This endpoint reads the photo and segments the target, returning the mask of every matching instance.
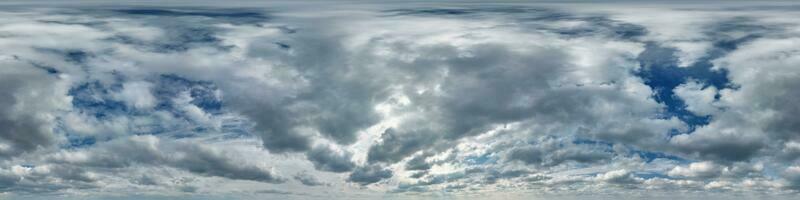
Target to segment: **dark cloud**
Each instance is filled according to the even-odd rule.
[[[800,167],[790,167],[783,171],[782,175],[783,175],[786,182],[784,186],[785,187],[795,190],[800,190]]]
[[[329,184],[322,182],[315,177],[311,175],[306,172],[302,172],[293,176],[294,179],[298,181],[302,184],[308,186],[314,186],[329,185]]]
[[[558,83],[567,77],[574,76],[578,67],[569,60],[577,58],[572,53],[561,49],[545,47],[532,47],[524,53],[510,50],[508,44],[482,43],[458,48],[445,45],[427,48],[418,48],[412,51],[425,52],[410,63],[415,65],[436,66],[441,68],[427,68],[409,72],[420,78],[425,77],[439,69],[447,72],[446,76],[440,77],[442,82],[436,82],[439,93],[430,92],[419,94],[409,91],[405,93],[418,108],[429,108],[420,113],[423,119],[415,119],[383,134],[380,142],[370,148],[368,161],[396,162],[416,152],[429,148],[446,146],[446,142],[483,133],[496,126],[517,122],[533,121],[540,124],[557,124],[567,126],[579,126],[588,137],[598,137],[604,140],[634,144],[659,142],[654,137],[665,134],[631,122],[607,118],[608,113],[598,113],[597,109],[604,106],[625,107],[645,123],[657,123],[661,126],[678,126],[676,122],[658,119],[659,104],[619,90],[630,71],[611,68],[593,73],[586,86],[580,83]],[[470,52],[470,56],[459,56],[459,51]]]
[[[194,145],[189,145],[184,147],[183,151],[188,153],[172,161],[176,167],[187,170],[194,173],[211,176],[218,176],[233,179],[250,180],[275,183],[281,183],[286,181],[283,178],[277,177],[268,170],[257,166],[242,164],[232,159],[227,155],[221,152],[210,149],[204,148]]]
[[[416,156],[407,162],[406,161],[405,169],[408,170],[427,170],[431,168],[431,164],[425,161],[427,157],[427,155],[419,155],[421,156]]]
[[[351,160],[351,154],[348,152],[338,152],[335,150],[330,148],[329,146],[322,145],[314,148],[305,153],[308,160],[312,162],[316,170],[335,172],[347,172],[352,170],[356,166]]]
[[[493,184],[497,182],[498,180],[514,178],[523,176],[529,174],[530,172],[526,170],[495,170],[493,169],[486,172],[486,176],[483,177],[482,182],[483,182],[487,184]]]
[[[515,148],[509,151],[508,158],[510,160],[518,160],[530,165],[552,166],[559,165],[566,162],[585,163],[593,163],[611,159],[613,155],[609,152],[605,152],[603,149],[593,148],[582,148],[581,145],[574,145],[554,143],[548,144],[534,144],[534,145]]]
[[[188,171],[199,175],[224,177],[232,179],[249,180],[273,183],[283,183],[284,179],[273,174],[269,170],[257,165],[247,164],[241,158],[231,157],[231,153],[190,143],[162,143],[158,138],[151,136],[136,136],[125,139],[120,139],[106,143],[98,147],[87,149],[86,153],[87,159],[74,159],[73,155],[80,152],[63,152],[48,159],[52,162],[79,166],[101,168],[124,168],[136,165],[165,165]]]
[[[52,120],[45,117],[48,113],[57,111],[51,107],[57,107],[60,99],[55,82],[59,81],[57,77],[52,77],[24,63],[4,63],[7,69],[0,70],[0,128],[0,147],[0,157],[8,157],[49,147],[55,144],[59,140],[52,132],[55,124]]]
[[[197,16],[213,18],[222,18],[245,19],[251,18],[260,19],[268,19],[263,13],[256,12],[240,11],[225,9],[221,10],[217,9],[211,10],[173,10],[167,9],[145,8],[135,8],[133,9],[124,9],[114,10],[117,12],[134,15],[141,15],[164,16],[176,17],[183,16]]]
[[[677,151],[690,155],[707,159],[717,160],[726,162],[735,161],[745,161],[751,158],[759,152],[765,145],[760,139],[744,137],[729,139],[723,139],[715,137],[711,137],[695,136],[691,141],[683,139],[689,137],[679,137],[672,140],[676,147]]]
[[[349,176],[347,180],[348,182],[352,182],[357,183],[361,185],[367,185],[375,183],[385,179],[391,178],[393,176],[393,172],[389,169],[376,165],[367,165],[369,166],[364,166],[356,168]]]
[[[98,177],[83,169],[78,167],[67,166],[47,165],[28,168],[36,171],[30,173],[22,174],[4,172],[4,174],[0,174],[0,191],[31,195],[51,193],[61,190],[68,189],[82,190],[95,189],[103,186],[97,181]]]
[[[270,194],[287,195],[295,195],[295,193],[287,191],[281,190],[269,189],[265,189],[263,190],[259,190],[254,193],[265,194]]]
[[[430,16],[456,16],[463,17],[463,15],[482,14],[490,13],[497,14],[514,14],[519,13],[530,12],[545,11],[545,9],[533,8],[526,8],[504,7],[492,7],[480,6],[482,7],[468,8],[418,8],[398,9],[386,10],[383,12],[393,13],[397,16],[411,15]]]
[[[437,136],[434,132],[424,131],[420,131],[401,133],[396,132],[394,129],[387,129],[381,136],[382,142],[375,145],[371,146],[368,152],[368,161],[373,162],[396,162],[417,151],[431,145],[438,140]]]
[[[365,68],[367,66],[353,65],[340,50],[346,45],[339,42],[341,36],[320,35],[318,31],[292,33],[292,40],[286,40],[285,44],[291,44],[291,55],[286,55],[285,48],[277,47],[273,44],[253,44],[246,49],[247,54],[254,57],[274,59],[288,66],[280,66],[275,70],[283,70],[293,73],[289,80],[303,82],[297,86],[289,85],[298,88],[288,91],[275,91],[279,93],[254,92],[248,87],[229,92],[241,94],[227,99],[233,109],[238,110],[256,123],[255,132],[260,135],[266,148],[273,152],[303,152],[311,148],[309,135],[299,133],[298,128],[311,128],[328,139],[339,144],[352,144],[357,138],[357,133],[380,121],[380,116],[373,110],[374,106],[387,95],[385,89],[390,86],[381,80],[381,70]],[[327,26],[321,25],[312,30],[323,30]],[[368,80],[362,77],[373,77]],[[265,102],[268,98],[272,102]]]

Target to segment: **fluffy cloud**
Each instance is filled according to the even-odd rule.
[[[352,170],[355,166],[350,159],[351,159],[351,153],[347,152],[339,152],[327,146],[318,146],[307,152],[306,155],[309,161],[311,161],[316,169],[324,171],[339,172],[347,172]]]
[[[310,9],[302,4],[271,4],[281,9],[204,7],[127,7],[83,6],[30,9],[25,6],[0,9],[0,155],[0,191],[6,194],[82,196],[133,194],[178,196],[192,193],[248,199],[256,196],[346,198],[361,195],[368,197],[433,197],[437,190],[449,195],[495,194],[501,192],[550,195],[596,194],[651,195],[644,192],[734,191],[750,194],[790,194],[799,188],[797,161],[800,154],[797,100],[800,30],[795,14],[771,7],[751,8],[742,3],[725,9],[700,5],[687,9],[678,4],[593,6],[521,4],[513,6],[453,4],[447,8],[420,4],[348,5]]]
[[[702,162],[692,163],[687,167],[678,166],[669,171],[668,175],[672,176],[685,177],[708,178],[718,177],[722,170],[721,167],[711,162],[705,161],[707,162]]]
[[[7,157],[50,147],[61,140],[53,132],[58,114],[70,110],[71,97],[65,95],[70,83],[70,77],[66,75],[51,74],[44,70],[38,69],[31,64],[20,60],[15,56],[8,55],[1,58],[0,62],[4,66],[0,73],[0,94],[0,124],[3,128],[0,134],[0,156]]]
[[[367,185],[378,182],[384,179],[390,178],[393,176],[393,172],[390,170],[377,165],[370,165],[368,166],[360,167],[354,170],[349,176],[347,180],[348,181],[357,183],[361,185]]]

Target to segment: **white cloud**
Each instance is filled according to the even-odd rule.
[[[700,178],[712,178],[720,175],[723,169],[722,166],[717,165],[712,162],[708,161],[698,162],[692,163],[687,166],[677,166],[668,172],[669,176],[681,177]]]
[[[511,193],[648,195],[649,190],[670,192],[731,190],[745,193],[761,191],[790,192],[798,188],[796,160],[800,147],[795,116],[800,60],[796,24],[785,16],[753,11],[734,12],[706,7],[697,8],[629,6],[624,9],[583,6],[555,9],[527,5],[511,8],[469,6],[437,9],[368,5],[334,6],[325,12],[282,3],[286,8],[260,15],[258,9],[74,9],[30,10],[0,14],[0,126],[0,193],[23,194],[53,193],[62,195],[135,194],[178,196],[199,193],[212,196],[239,194],[334,198],[363,197],[434,197],[439,190],[445,195],[462,195]],[[682,121],[681,114],[669,113],[669,105],[654,95],[663,92],[648,85],[654,81],[639,77],[641,55],[651,44],[674,49],[675,55],[661,55],[684,71],[694,64],[710,62],[717,73],[726,73],[731,84],[707,87],[702,77],[687,78],[682,85],[669,89],[694,115],[709,116],[709,124]],[[737,49],[723,46],[728,42],[742,40]],[[777,22],[785,23],[786,33],[773,28]]]
[[[674,93],[684,101],[687,106],[686,109],[698,115],[705,116],[713,114],[717,112],[718,108],[714,104],[716,100],[715,97],[718,93],[717,89],[713,86],[704,87],[702,83],[692,81],[684,84],[680,85],[674,89]]]
[[[152,84],[148,82],[127,82],[122,85],[122,90],[118,93],[114,94],[114,97],[119,100],[124,102],[130,106],[139,109],[149,109],[153,108],[156,104],[156,99],[151,92]]]

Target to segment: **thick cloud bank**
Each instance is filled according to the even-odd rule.
[[[800,6],[786,3],[736,3],[722,7],[704,3],[453,3],[300,3],[278,2],[271,4],[243,1],[233,6],[205,2],[200,5],[108,5],[94,2],[72,5],[5,3],[0,10],[0,198],[17,199],[210,199],[423,199],[462,198],[466,199],[597,198],[619,199],[660,198],[746,199],[761,198],[793,199],[800,191],[800,91]]]

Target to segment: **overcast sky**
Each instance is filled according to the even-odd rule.
[[[309,2],[304,3],[240,1],[227,3],[170,1],[166,3],[152,1],[109,4],[82,0],[78,3],[6,2],[0,8],[0,198],[5,199],[793,199],[800,197],[800,32],[800,5],[789,2],[706,2],[596,3],[516,2],[380,3],[364,1]]]

